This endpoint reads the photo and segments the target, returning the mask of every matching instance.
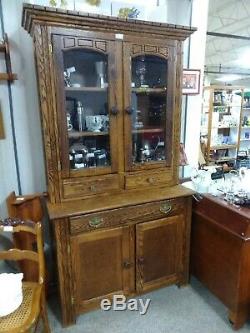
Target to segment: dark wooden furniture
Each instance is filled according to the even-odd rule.
[[[178,184],[182,59],[182,42],[196,29],[187,27],[102,16],[29,5],[24,5],[22,25],[34,38],[47,170],[48,190],[48,212],[54,228],[59,285],[64,325],[73,324],[78,314],[98,306],[102,298],[118,294],[133,295],[173,283],[180,285],[188,283],[190,222],[191,218],[191,192]]]
[[[194,202],[193,207],[191,254],[191,272],[195,276],[209,288],[229,309],[229,319],[232,323],[234,328],[237,329],[241,327],[249,317],[250,313],[250,208],[239,208],[227,203],[222,199],[207,195],[199,202]]]

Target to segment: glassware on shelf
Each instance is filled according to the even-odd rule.
[[[105,62],[103,61],[99,61],[95,63],[95,65],[97,76],[97,87],[104,88],[108,85],[107,84],[105,81],[105,73],[106,69],[105,66]]]
[[[81,101],[77,101],[77,113],[78,125],[78,129],[81,133],[83,131],[85,127],[84,124],[85,123],[84,118],[84,111],[83,106]]]
[[[145,88],[149,87],[146,83],[145,76],[147,71],[146,66],[145,57],[143,56],[142,55],[138,61],[137,60],[136,67],[136,75],[138,76],[139,80],[139,87]]]
[[[73,130],[73,126],[71,120],[71,116],[69,112],[68,111],[66,116],[67,118],[67,129],[68,131],[72,131]]]

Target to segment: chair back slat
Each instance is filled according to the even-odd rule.
[[[9,218],[2,220],[0,218],[0,232],[9,232],[13,233],[20,232],[28,232],[34,234],[36,237],[36,244],[37,252],[30,250],[22,250],[15,248],[11,249],[7,251],[0,251],[0,260],[17,260],[15,261],[24,260],[31,260],[37,262],[39,274],[38,279],[38,283],[43,283],[44,279],[45,272],[44,263],[44,258],[42,234],[42,227],[40,222],[27,221],[23,221],[19,219],[13,218]]]
[[[12,260],[16,261],[23,260],[30,260],[38,262],[39,258],[37,253],[33,251],[27,250],[11,249],[7,251],[1,251],[0,254],[0,260]]]
[[[14,227],[12,226],[4,226],[0,225],[0,232],[8,232],[12,233],[23,232],[27,232],[31,233],[35,235],[37,234],[36,230],[32,227],[24,225],[19,225]]]

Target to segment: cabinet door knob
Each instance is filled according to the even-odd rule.
[[[112,115],[116,116],[117,115],[119,110],[118,109],[116,106],[112,106],[114,107],[111,107],[110,112]]]
[[[130,107],[128,107],[125,109],[126,113],[130,115],[135,111],[134,108],[133,108],[129,106]]]
[[[129,261],[127,260],[123,262],[123,268],[128,269],[132,267],[132,263]]]
[[[147,179],[148,183],[153,184],[155,183],[155,179],[152,177],[150,177]]]
[[[145,260],[143,257],[139,257],[137,260],[138,264],[142,264],[140,265],[144,264]]]
[[[166,214],[170,213],[170,212],[172,209],[172,207],[170,203],[163,203],[160,207],[160,212]]]
[[[90,227],[92,227],[96,228],[101,225],[104,221],[104,219],[99,217],[94,217],[90,219],[88,223]]]
[[[95,192],[96,190],[96,186],[95,185],[91,185],[90,188],[91,192]]]

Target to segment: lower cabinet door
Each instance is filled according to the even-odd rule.
[[[142,292],[156,288],[165,285],[178,282],[178,278],[183,269],[183,248],[185,219],[183,215],[174,216],[150,222],[147,222],[136,225],[136,286],[137,292]]]
[[[74,302],[76,314],[89,309],[94,308],[99,306],[101,299],[106,298],[112,298],[113,295],[129,294],[131,289],[135,288],[134,283],[134,247],[130,245],[133,234],[128,227],[119,227],[117,228],[99,231],[88,232],[71,237],[72,268],[74,279],[73,283],[74,295]]]

